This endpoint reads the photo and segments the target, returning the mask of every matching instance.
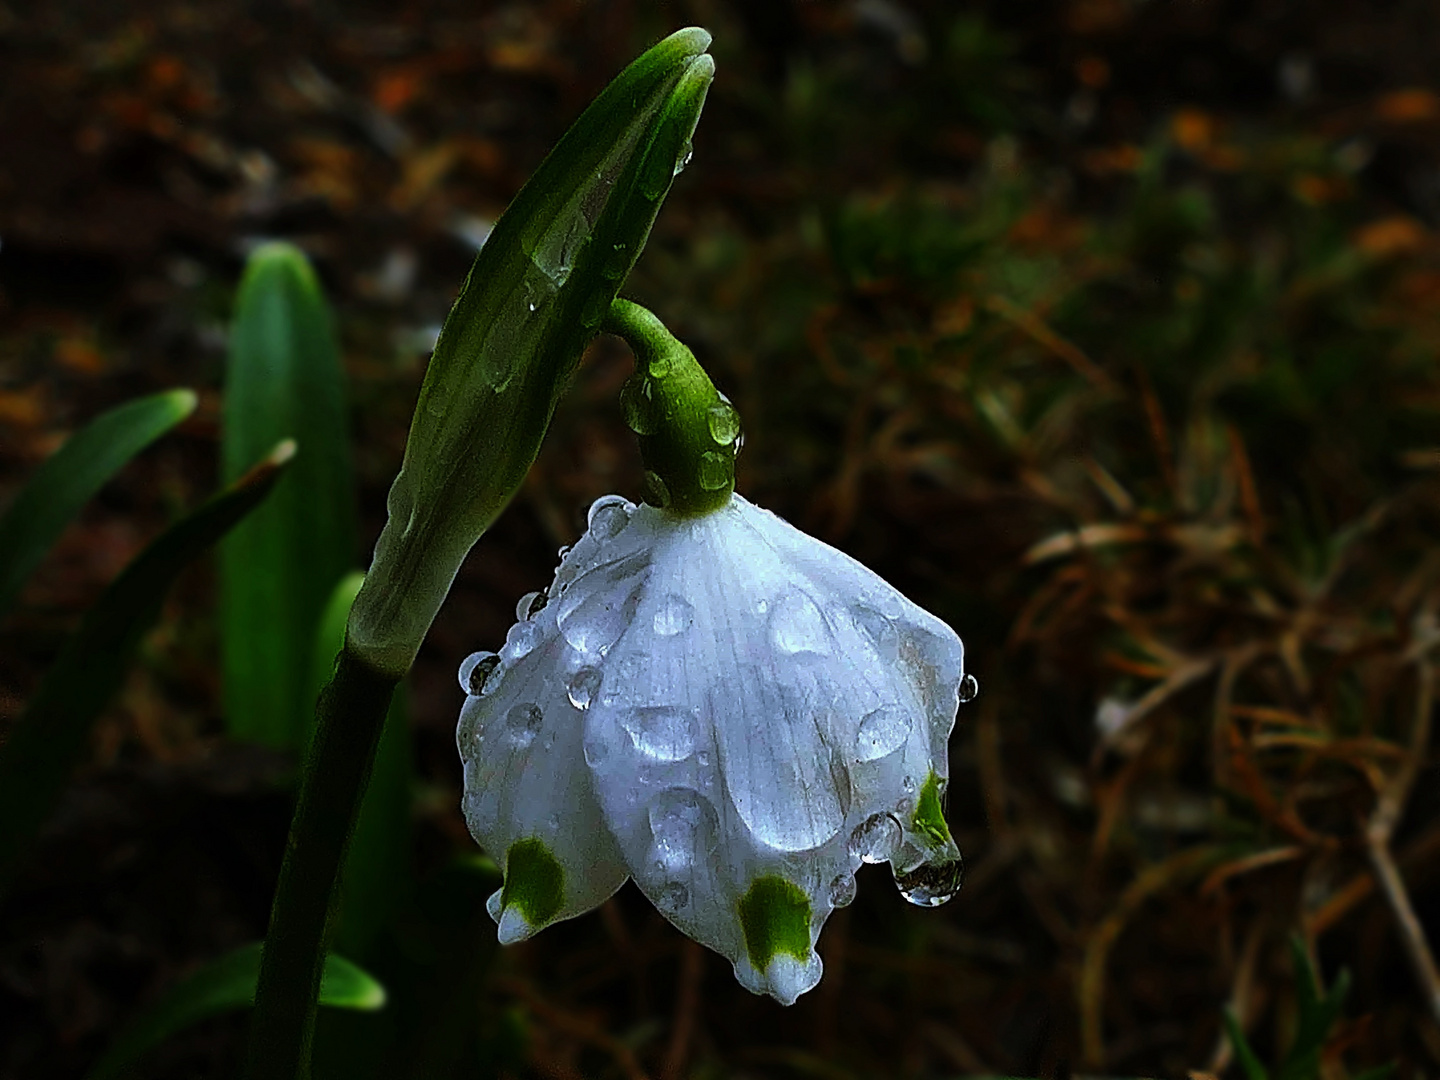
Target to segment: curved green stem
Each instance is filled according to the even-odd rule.
[[[737,412],[717,390],[690,350],[671,334],[655,314],[629,300],[615,299],[601,328],[624,339],[636,355],[636,371],[621,392],[627,424],[636,433],[647,472],[645,501],[687,517],[709,513],[728,504],[735,485],[734,461],[739,446],[740,424]]]
[[[348,642],[317,705],[317,727],[302,773],[299,795],[277,887],[259,974],[245,1076],[250,1080],[302,1080],[308,1076],[325,936],[337,893],[336,885],[370,773],[390,700],[399,680],[374,668],[351,652]]]

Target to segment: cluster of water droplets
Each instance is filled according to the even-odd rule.
[[[963,673],[961,644],[951,631],[854,562],[738,498],[714,514],[684,520],[611,496],[592,505],[585,535],[563,559],[549,588],[523,597],[502,650],[467,657],[458,675],[469,700],[459,736],[469,785],[491,753],[526,756],[568,753],[566,799],[583,789],[633,877],[662,912],[693,937],[745,964],[736,903],[756,878],[775,873],[798,885],[810,898],[815,935],[831,910],[853,902],[859,866],[887,862],[904,897],[923,907],[945,902],[959,889],[962,861],[946,829],[920,814],[921,788],[933,772],[943,796],[947,743],[958,703],[975,697],[976,681]],[[491,848],[505,829],[477,806],[471,829]],[[717,413],[715,437],[738,438],[738,424]],[[527,825],[543,834],[559,807]]]

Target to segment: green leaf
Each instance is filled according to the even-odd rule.
[[[44,677],[37,692],[0,750],[0,892],[4,893],[19,857],[50,811],[83,748],[93,722],[124,677],[140,639],[156,620],[165,594],[180,572],[264,500],[294,452],[294,443],[286,441],[274,449],[267,458],[233,484],[170,527],[128,565],[92,607]]]
[[[1230,1042],[1234,1050],[1236,1058],[1247,1080],[1269,1080],[1269,1074],[1249,1043],[1234,1013],[1227,1006],[1222,1013],[1222,1019]]]
[[[390,921],[413,886],[411,850],[412,757],[405,695],[401,687],[392,698],[369,781],[342,871],[339,909],[333,942],[342,952],[365,959],[380,931]],[[310,678],[311,700],[315,700],[333,672],[335,658],[343,646],[346,621],[364,575],[357,571],[340,579],[322,616],[316,637]],[[313,730],[313,718],[305,733],[307,742]]]
[[[594,337],[619,288],[643,248],[662,200],[688,156],[691,137],[713,74],[708,32],[693,27],[667,37],[624,70],[573,124],[503,214],[478,256],[439,337],[415,410],[402,467],[389,494],[389,519],[377,546],[372,568],[353,608],[349,632],[351,647],[372,666],[398,679],[407,670],[466,553],[513,496],[534,460],[557,402],[589,340]]]
[[[336,582],[354,566],[357,553],[355,494],[345,407],[344,379],[328,307],[313,270],[300,250],[282,242],[263,245],[251,255],[239,290],[227,363],[223,410],[222,471],[227,482],[280,438],[296,438],[299,447],[295,462],[266,504],[221,544],[220,575],[222,662],[226,721],[233,735],[279,748],[298,749],[313,712],[310,660],[318,622]]]
[[[176,389],[123,404],[99,416],[75,434],[37,470],[0,520],[0,618],[8,611],[23,584],[68,523],[105,482],[143,448],[191,414],[196,406],[196,395],[189,389]]]
[[[167,992],[133,1024],[90,1071],[86,1080],[106,1080],[128,1073],[140,1057],[176,1033],[200,1021],[225,1012],[246,1008],[253,1004],[260,963],[262,944],[258,942],[243,946],[205,966]],[[385,1006],[386,990],[362,969],[340,956],[330,953],[325,959],[319,994],[319,1004],[344,1009],[372,1011]]]

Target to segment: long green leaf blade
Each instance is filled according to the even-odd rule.
[[[641,251],[672,180],[683,166],[713,72],[708,32],[694,27],[667,37],[624,70],[577,119],[508,207],[479,253],[437,342],[419,397],[402,466],[388,497],[389,518],[350,620],[350,644],[368,663],[398,679],[407,670],[466,553],[513,496],[538,452],[557,400]]]
[[[404,685],[392,697],[370,778],[352,836],[340,882],[340,900],[333,940],[336,949],[364,960],[376,938],[413,887],[410,823],[412,795],[412,757]],[[364,575],[358,571],[344,577],[335,588],[320,623],[315,642],[310,683],[313,702],[333,673],[335,658],[343,646],[346,621]],[[307,740],[314,721],[306,731]]]
[[[189,389],[176,389],[122,404],[92,420],[39,467],[0,520],[0,618],[8,611],[26,579],[78,511],[117,471],[147,445],[191,414],[196,406],[196,395]]]
[[[313,270],[301,251],[291,245],[271,242],[251,255],[239,290],[229,349],[223,407],[222,472],[227,482],[281,438],[298,441],[296,460],[269,501],[225,539],[220,552],[222,667],[226,721],[232,734],[278,748],[297,749],[313,709],[314,694],[309,693],[310,655],[318,622],[336,582],[355,565],[357,554],[355,498],[342,369],[329,310]]]
[[[247,1008],[253,1004],[260,964],[262,944],[258,942],[243,946],[205,966],[166,993],[136,1021],[89,1072],[86,1080],[105,1080],[126,1075],[144,1054],[163,1043],[166,1039],[197,1022],[222,1013]],[[385,1006],[385,989],[362,969],[339,955],[330,954],[325,957],[319,996],[320,1005],[354,1010],[373,1011]]]
[[[139,641],[156,620],[165,594],[180,572],[264,500],[294,452],[294,444],[286,441],[234,484],[171,526],[139,554],[106,590],[62,650],[0,751],[0,894],[5,891],[20,855],[49,813],[84,746],[92,724],[122,680]]]

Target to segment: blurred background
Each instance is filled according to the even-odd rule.
[[[937,911],[909,907],[878,867],[821,936],[824,982],[788,1011],[740,989],[725,961],[682,938],[630,885],[598,911],[501,952],[480,906],[490,881],[458,814],[457,664],[502,642],[517,597],[544,585],[594,497],[640,493],[640,463],[616,401],[630,356],[609,338],[591,346],[524,490],[467,561],[409,683],[410,843],[394,873],[415,881],[364,960],[394,991],[386,1013],[326,1018],[321,1043],[382,1046],[346,1075],[478,1077],[859,1077],[1235,1071],[1220,1017],[1231,1007],[1264,1061],[1278,1062],[1296,1032],[1296,976],[1285,942],[1298,932],[1328,984],[1348,968],[1354,984],[1319,1066],[1328,1078],[1395,1061],[1403,1078],[1440,1071],[1440,1006],[1426,1001],[1417,942],[1440,940],[1440,768],[1431,731],[1440,575],[1440,9],[1430,0],[1033,0],[968,4],[931,0],[456,3],[452,2],[0,2],[0,502],[79,425],[115,402],[176,385],[199,390],[198,412],[104,487],[44,564],[0,629],[0,737],[85,609],[145,542],[215,487],[227,328],[244,256],[263,239],[288,238],[309,253],[334,309],[348,387],[363,566],[379,529],[429,348],[479,244],[508,200],[590,98],[644,46],[687,23],[711,29],[718,72],[693,148],[625,294],[652,307],[697,353],[745,419],[740,491],[863,561],[959,630],[982,691],[955,727],[948,817],[968,864],[961,895]],[[294,756],[225,733],[213,562],[183,576],[0,914],[0,1078],[77,1078],[141,1010],[206,960],[263,935],[292,803]],[[149,1059],[155,1077],[232,1076],[245,1021],[233,1014],[191,1028]],[[383,1066],[408,1037],[446,1053]]]

